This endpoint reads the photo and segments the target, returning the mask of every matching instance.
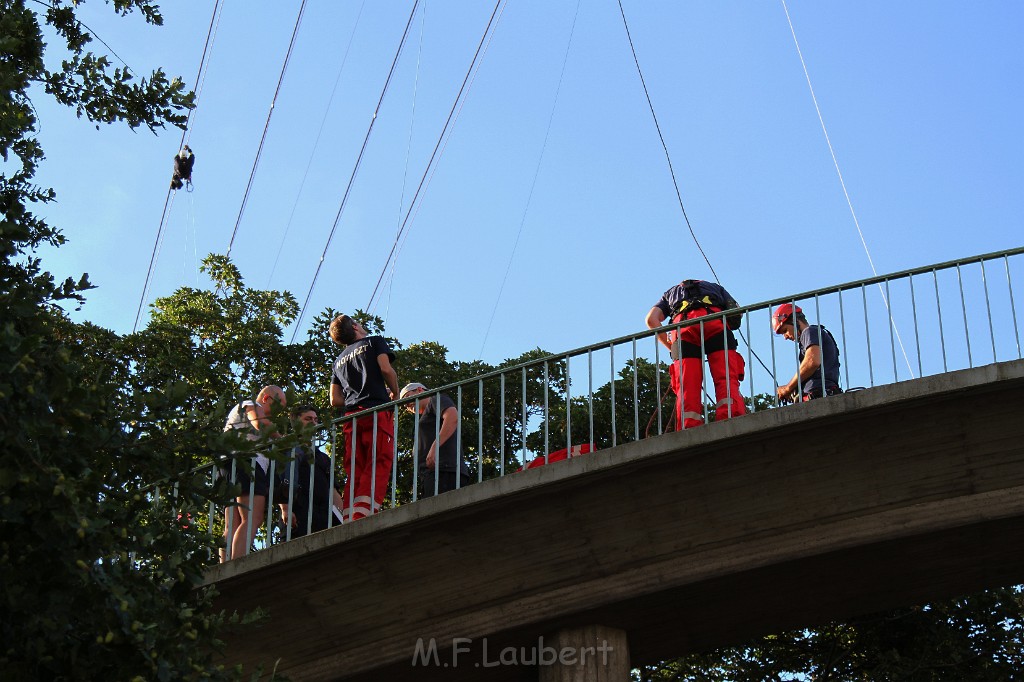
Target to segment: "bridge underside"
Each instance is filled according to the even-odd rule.
[[[268,624],[227,636],[229,661],[281,671],[298,680],[462,679],[537,680],[535,666],[494,664],[504,646],[531,647],[561,628],[598,624],[626,630],[634,666],[755,636],[1024,580],[1024,421],[1020,417],[1024,384],[1024,361],[1014,361],[848,394],[637,442],[473,486],[267,550],[211,570],[224,609],[244,611],[258,605],[270,611]],[[411,666],[417,640],[438,642],[439,666]],[[453,638],[471,639],[470,650],[452,659]]]

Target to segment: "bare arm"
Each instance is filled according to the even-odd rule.
[[[822,353],[819,345],[808,346],[797,372],[786,386],[780,386],[778,390],[778,395],[780,399],[790,399],[798,395],[799,391],[798,387],[800,383],[806,382],[821,368]]]
[[[337,408],[344,407],[345,403],[344,393],[341,386],[332,382],[330,386],[330,404],[332,408]]]
[[[436,460],[436,456],[438,448],[449,440],[456,431],[459,423],[459,416],[457,408],[453,406],[445,410],[442,414],[440,429],[437,438],[431,446],[427,454],[426,463],[428,467],[433,468]]]
[[[377,360],[384,379],[387,385],[389,393],[392,399],[396,399],[399,395],[399,391],[397,374],[391,364],[388,356],[385,352],[377,356]]]
[[[648,313],[645,320],[646,326],[650,329],[655,329],[661,326],[666,318],[665,313],[655,305]],[[656,335],[659,342],[663,344],[667,348],[671,350],[671,344],[666,333],[663,332]]]
[[[275,426],[268,416],[265,408],[258,404],[245,406],[245,413],[250,425],[262,436],[270,429],[270,437],[280,437],[280,434],[275,430]]]

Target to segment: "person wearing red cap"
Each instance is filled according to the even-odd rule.
[[[797,371],[788,383],[777,388],[778,399],[785,402],[805,401],[842,392],[839,382],[840,363],[838,346],[832,334],[822,325],[810,325],[800,307],[788,303],[778,306],[772,316],[772,326],[775,333],[784,336],[787,340],[796,341],[799,347],[799,363]]]
[[[671,374],[672,388],[677,397],[676,408],[677,430],[703,425],[703,371],[702,352],[706,354],[715,388],[716,404],[715,419],[721,420],[746,414],[746,406],[740,391],[740,383],[743,379],[745,366],[742,356],[736,351],[737,343],[733,330],[737,325],[730,324],[733,320],[717,314],[738,306],[732,297],[721,285],[700,280],[685,280],[665,292],[646,317],[647,327],[653,329],[661,326],[668,317],[674,323],[708,316],[707,320],[699,324],[693,324],[668,333],[658,333],[658,341],[670,349],[674,362]]]

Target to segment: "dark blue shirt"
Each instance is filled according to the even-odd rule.
[[[820,346],[822,358],[821,366],[816,370],[812,376],[802,382],[802,392],[807,393],[817,390],[821,391],[822,367],[824,371],[826,390],[839,385],[839,372],[840,364],[838,347],[830,332],[820,325],[808,325],[799,335],[799,358],[802,362],[808,349],[813,346]]]
[[[658,302],[654,306],[663,312],[666,318],[671,319],[682,310],[682,302],[689,301],[691,306],[698,302],[724,310],[736,306],[735,301],[723,287],[715,283],[699,280],[687,280],[666,291]]]

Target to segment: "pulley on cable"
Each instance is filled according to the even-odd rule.
[[[177,190],[182,188],[186,183],[190,192],[192,188],[191,176],[195,158],[195,156],[188,145],[184,145],[180,152],[173,157],[174,168],[171,183],[171,189]]]

